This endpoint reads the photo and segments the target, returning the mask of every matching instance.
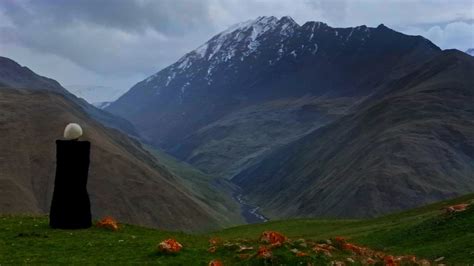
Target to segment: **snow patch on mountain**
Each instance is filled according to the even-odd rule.
[[[265,58],[269,65],[275,66],[280,61],[286,58],[300,58],[304,55],[315,55],[319,49],[317,42],[320,36],[326,37],[328,33],[341,40],[349,41],[355,33],[364,30],[366,34],[356,34],[362,40],[370,36],[370,29],[364,26],[347,29],[335,29],[322,22],[308,22],[301,26],[296,23],[291,17],[283,17],[279,19],[273,16],[265,17],[265,16],[236,24],[216,35],[199,47],[183,56],[177,62],[145,80],[146,83],[153,81],[151,85],[156,91],[156,95],[160,94],[162,89],[169,87],[176,88],[181,96],[188,88],[190,83],[211,85],[221,77],[215,75],[216,70],[220,73],[226,69],[234,69],[231,71],[238,71],[240,65],[250,58],[255,61],[263,53],[274,53],[274,57]],[[295,48],[292,43],[300,37],[305,40]]]

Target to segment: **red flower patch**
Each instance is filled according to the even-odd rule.
[[[106,217],[105,217],[96,224],[97,227],[104,228],[114,231],[116,231],[119,229],[117,221],[113,218],[109,216],[108,216]]]
[[[267,231],[263,232],[260,238],[260,241],[271,244],[273,246],[279,246],[283,244],[283,243],[287,241],[287,237],[282,234],[278,232],[272,231]]]
[[[243,260],[251,258],[253,255],[249,254],[239,254],[238,257]]]
[[[264,246],[260,246],[257,253],[257,257],[267,259],[272,257],[272,252],[268,248]]]
[[[372,265],[375,264],[376,261],[374,259],[370,258],[369,258],[364,262],[368,265]]]
[[[360,255],[364,253],[365,249],[365,248],[349,243],[344,243],[342,246],[343,250],[346,250],[351,251],[355,253]]]
[[[218,245],[221,241],[219,238],[211,238],[209,241],[210,245],[214,246]]]
[[[158,248],[159,251],[165,253],[177,253],[182,249],[182,245],[180,243],[173,239],[168,239],[159,243],[157,248]]]
[[[450,206],[446,208],[446,210],[448,213],[459,212],[465,211],[469,206],[470,205],[465,203],[463,204],[459,204]]]
[[[298,252],[296,253],[296,257],[305,257],[309,256],[307,253],[303,252],[299,251],[301,252]]]
[[[332,255],[330,251],[335,249],[334,247],[328,244],[316,244],[314,248],[312,249],[317,253],[321,253],[329,257],[333,256]]]
[[[390,255],[388,255],[384,257],[384,262],[387,264],[393,264],[394,262],[394,257]]]
[[[213,253],[215,253],[217,249],[217,247],[215,246],[211,246],[208,250],[208,252]]]
[[[208,265],[211,266],[223,266],[223,263],[219,260],[213,260],[211,261],[210,261]]]

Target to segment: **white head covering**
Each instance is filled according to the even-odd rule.
[[[82,136],[83,132],[81,126],[75,123],[69,123],[65,128],[64,133],[64,137],[66,140],[70,140],[77,139]]]

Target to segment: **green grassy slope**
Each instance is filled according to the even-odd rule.
[[[218,217],[221,222],[220,227],[222,228],[246,223],[240,213],[240,205],[231,197],[232,193],[231,189],[233,185],[231,182],[224,179],[213,177],[204,173],[196,168],[182,161],[180,161],[167,153],[159,149],[148,146],[146,148],[156,157],[161,165],[180,178],[179,181],[196,197],[212,208],[215,217]]]
[[[474,202],[474,193],[454,200],[434,204],[404,212],[367,220],[318,220],[314,219],[278,221],[262,224],[241,226],[218,231],[211,234],[198,234],[194,235],[177,232],[167,232],[123,224],[118,233],[98,228],[83,230],[54,230],[47,228],[47,217],[0,217],[0,264],[41,263],[148,263],[168,265],[206,265],[211,259],[220,259],[227,265],[241,264],[246,265],[264,265],[264,260],[242,260],[238,258],[235,251],[225,249],[212,253],[207,252],[209,237],[217,237],[225,241],[245,243],[256,248],[260,245],[257,239],[263,230],[277,230],[292,239],[324,240],[337,236],[344,236],[354,243],[395,255],[406,255],[411,254],[431,260],[444,256],[443,264],[474,264],[474,208],[469,208],[464,212],[445,214],[442,208],[453,204]],[[155,247],[160,241],[171,237],[176,239],[185,246],[178,255],[163,255],[156,252]],[[294,265],[298,259],[303,260],[309,258],[299,258],[281,248],[273,252],[281,264]],[[342,252],[331,258],[317,256],[310,258],[317,263],[323,263],[333,259],[344,258],[352,255]]]

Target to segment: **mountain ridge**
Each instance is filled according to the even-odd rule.
[[[91,141],[91,162],[88,189],[92,204],[93,217],[97,218],[107,215],[112,215],[124,221],[143,225],[176,230],[196,231],[209,230],[219,227],[240,222],[238,212],[238,206],[230,197],[215,187],[210,187],[210,180],[201,176],[180,176],[170,171],[160,158],[144,148],[140,142],[119,130],[105,125],[88,111],[96,109],[66,91],[58,82],[41,76],[9,59],[1,57],[0,62],[0,111],[0,128],[3,134],[0,143],[0,180],[2,191],[0,198],[0,212],[15,214],[22,213],[43,214],[49,211],[54,181],[55,140],[61,137],[65,125],[71,122],[79,123],[84,129],[83,139]],[[3,84],[15,86],[8,87]]]
[[[60,83],[53,79],[39,75],[34,72],[26,66],[22,66],[15,61],[9,58],[0,56],[0,85],[7,87],[20,89],[24,88],[32,90],[46,90],[51,91],[65,95],[70,100],[75,102],[81,106],[83,110],[96,119],[110,127],[118,129],[134,137],[139,137],[137,131],[130,122],[120,117],[96,108],[83,99],[77,97],[66,89],[62,87]]]
[[[250,199],[261,206],[266,214],[272,218],[321,216],[356,217],[374,216],[460,195],[474,190],[473,169],[472,165],[474,141],[473,108],[468,104],[473,101],[473,78],[468,75],[474,68],[474,60],[460,51],[445,50],[433,60],[419,66],[417,70],[394,82],[387,84],[387,89],[381,90],[361,104],[358,110],[341,118],[274,152],[261,163],[240,173],[233,180],[247,192]]]
[[[266,153],[266,146],[259,142],[252,143],[251,139],[256,135],[264,136],[264,143],[272,142],[269,138],[275,138],[276,145],[285,144],[291,138],[288,126],[296,128],[299,134],[306,132],[308,128],[320,126],[335,118],[329,115],[342,99],[352,98],[352,102],[356,103],[371,93],[383,82],[403,75],[420,61],[426,61],[441,50],[433,44],[420,36],[408,36],[394,31],[382,25],[376,28],[360,27],[334,29],[321,22],[308,22],[300,26],[290,18],[260,17],[255,20],[238,24],[216,35],[203,45],[185,55],[175,63],[133,86],[129,91],[104,109],[130,120],[148,142],[169,152],[178,158],[191,163],[207,173],[230,178],[247,166],[246,160],[234,162],[243,158],[259,158]],[[282,114],[280,121],[275,117],[261,119],[258,109],[269,113],[273,110]],[[270,103],[283,100],[297,104],[282,109]],[[233,133],[247,127],[256,133],[239,136]],[[234,154],[219,153],[219,145]],[[306,121],[296,122],[298,117],[307,117]],[[321,106],[321,98],[331,103]],[[216,125],[211,131],[205,129],[211,125]],[[231,125],[229,119],[239,122]],[[300,105],[301,100],[309,102]],[[239,121],[234,117],[243,117]]]

